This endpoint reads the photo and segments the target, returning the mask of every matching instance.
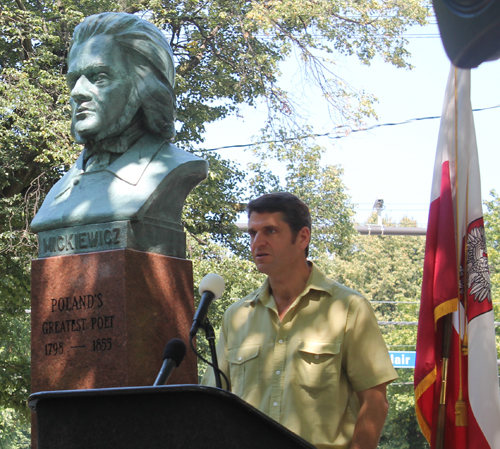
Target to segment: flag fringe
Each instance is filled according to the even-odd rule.
[[[427,374],[425,378],[416,386],[415,391],[416,400],[417,402],[420,397],[429,387],[435,383],[437,375],[437,370],[435,366],[432,371]]]
[[[425,391],[435,383],[437,375],[436,367],[434,367],[432,371],[416,386],[415,391],[415,409],[419,425],[424,436],[430,444],[431,436],[431,428],[429,424],[425,418],[418,404],[419,398],[423,395]]]
[[[449,300],[437,306],[434,310],[434,319],[435,327],[437,327],[437,324],[438,320],[444,316],[457,311],[458,309],[458,298],[454,298],[454,299]]]
[[[431,442],[431,428],[429,424],[425,418],[418,404],[416,402],[415,404],[415,409],[417,420],[419,424],[422,433],[426,439],[430,446]]]

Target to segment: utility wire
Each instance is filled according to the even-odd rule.
[[[343,126],[336,127],[339,131],[334,132],[320,133],[313,133],[300,136],[282,139],[268,140],[252,143],[232,145],[218,147],[207,149],[196,149],[200,152],[208,152],[234,148],[245,148],[274,143],[282,143],[301,140],[309,138],[324,137],[328,137],[331,139],[339,139],[344,138],[353,133],[364,132],[383,127],[403,125],[420,121],[440,119],[442,116],[429,116],[427,117],[422,117],[414,118],[399,122],[392,122],[373,125],[365,128],[353,129],[348,129]],[[496,105],[488,107],[473,109],[473,112],[478,112],[493,109],[500,108],[500,105]],[[342,133],[339,132],[343,129]]]
[[[378,321],[379,326],[391,326],[395,325],[400,326],[414,326],[418,325],[418,321]],[[496,327],[500,326],[500,322],[495,321],[494,324]]]
[[[372,303],[385,304],[419,304],[422,302],[418,301],[393,301],[375,300],[371,300],[368,302]],[[500,301],[492,301],[492,304],[497,305],[495,304],[500,304]]]

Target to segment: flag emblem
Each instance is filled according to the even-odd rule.
[[[459,70],[452,66],[448,80],[437,147],[428,224],[417,341],[415,373],[415,396],[417,417],[421,428],[432,449],[500,449],[500,405],[495,330],[480,186],[479,165],[470,96],[470,70]]]
[[[491,286],[487,255],[486,243],[484,226],[482,225],[475,227],[470,227],[467,237],[467,268],[468,276],[467,285],[470,290],[469,294],[473,296],[475,301],[483,302],[486,298],[490,303],[492,302],[491,293]],[[477,221],[482,221],[482,219]]]

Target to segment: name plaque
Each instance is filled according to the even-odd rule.
[[[41,232],[38,234],[39,246],[39,257],[45,257],[66,255],[125,248],[133,246],[133,237],[129,221],[119,221],[108,223],[86,225]]]
[[[39,248],[39,257],[44,258],[56,256],[70,255],[121,249],[131,249],[176,257],[185,258],[185,234],[182,226],[171,222],[146,217],[142,222],[134,222],[125,220],[77,226],[40,232],[38,236]]]

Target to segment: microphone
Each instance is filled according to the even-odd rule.
[[[195,314],[190,332],[190,339],[192,339],[196,334],[199,328],[204,326],[207,316],[209,307],[212,301],[221,297],[224,290],[225,284],[224,280],[220,275],[213,273],[209,273],[200,281],[199,291],[201,296],[201,300],[198,308]]]
[[[163,355],[163,362],[162,366],[153,386],[165,385],[168,379],[174,368],[179,366],[186,354],[186,344],[180,339],[176,338],[171,340],[166,344]]]

